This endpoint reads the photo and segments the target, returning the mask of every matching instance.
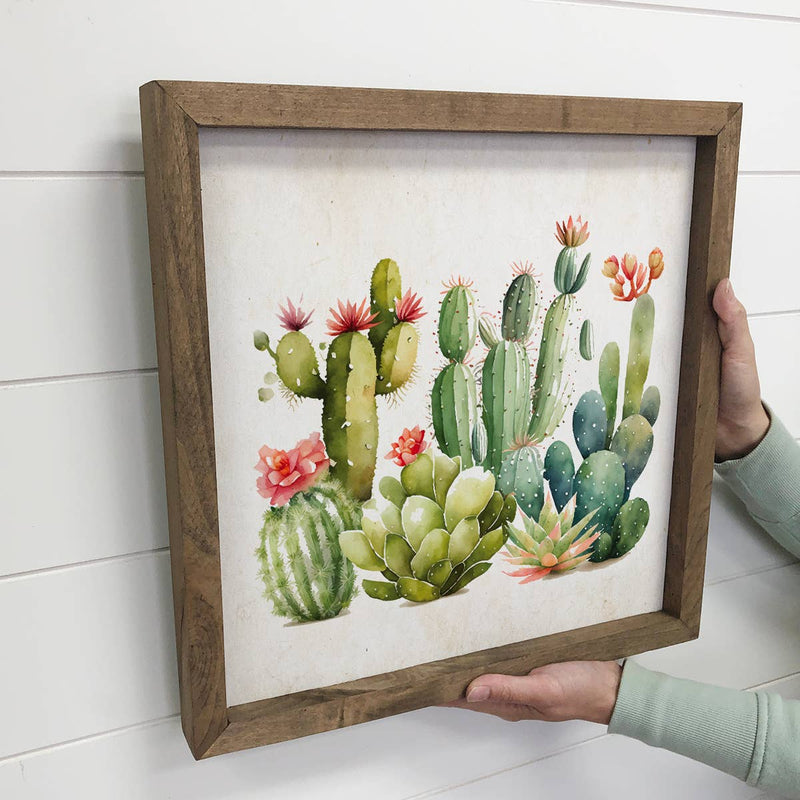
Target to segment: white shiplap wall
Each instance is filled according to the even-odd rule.
[[[220,4],[146,0],[128,4],[83,0],[68,3],[4,1],[0,26],[0,69],[5,76],[0,133],[0,566],[0,797],[10,800],[270,798],[555,797],[751,798],[759,792],[690,761],[616,737],[589,723],[511,724],[457,710],[432,709],[196,764],[182,740],[179,723],[153,324],[142,180],[137,87],[151,78],[169,78],[736,100],[745,102],[733,263],[734,284],[750,309],[766,397],[800,437],[797,365],[800,361],[800,283],[790,244],[800,209],[800,157],[794,133],[800,123],[800,8],[795,0],[545,1],[375,3],[269,0]],[[721,485],[715,490],[702,635],[698,641],[642,657],[643,663],[681,675],[742,688],[764,685],[800,698],[800,566],[747,520],[735,499]]]

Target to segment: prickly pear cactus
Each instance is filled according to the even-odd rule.
[[[308,490],[294,495],[285,506],[269,508],[265,513],[257,551],[265,596],[272,602],[273,613],[300,622],[328,619],[337,615],[348,606],[356,593],[354,571],[351,563],[344,557],[339,542],[339,534],[358,525],[361,517],[359,508],[337,480],[327,477]]]
[[[342,550],[349,560],[361,569],[381,573],[384,580],[366,579],[361,583],[367,595],[380,600],[406,599],[413,602],[428,602],[457,592],[491,568],[490,560],[507,540],[504,523],[512,519],[517,511],[513,496],[504,498],[495,488],[494,475],[480,467],[463,468],[459,459],[426,451],[401,470],[399,479],[385,476],[380,482],[379,489],[385,501],[382,507],[374,500],[364,504],[361,526],[341,533],[339,539]]]

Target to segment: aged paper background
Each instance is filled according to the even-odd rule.
[[[669,137],[301,131],[200,130],[200,154],[220,523],[227,703],[237,704],[330,684],[661,608],[694,162],[694,139]],[[266,501],[257,494],[255,465],[262,443],[287,449],[320,427],[321,402],[306,399],[294,413],[279,395],[266,404],[256,398],[264,373],[275,370],[271,359],[251,344],[254,328],[280,335],[275,313],[287,296],[316,311],[307,333],[315,343],[327,339],[324,322],[334,301],[367,297],[371,270],[385,256],[397,260],[406,287],[421,293],[428,314],[420,321],[419,377],[402,404],[392,407],[379,398],[380,439],[377,478],[398,471],[382,457],[404,426],[430,425],[429,392],[435,375],[444,363],[435,340],[441,283],[454,273],[472,277],[480,311],[497,313],[515,261],[532,261],[541,277],[541,302],[548,304],[556,294],[552,272],[559,246],[554,237],[555,221],[580,213],[590,222],[590,238],[580,253],[593,252],[593,267],[576,305],[594,324],[596,359],[582,362],[574,346],[570,362],[576,400],[584,390],[597,387],[597,357],[607,340],[619,341],[624,372],[632,303],[614,303],[601,267],[607,255],[633,252],[644,262],[653,246],[662,248],[667,269],[651,289],[657,310],[649,383],[659,386],[662,401],[652,456],[633,493],[649,500],[652,518],[641,542],[624,558],[522,586],[505,574],[499,554],[489,572],[457,595],[427,604],[381,603],[360,593],[345,613],[331,620],[298,625],[273,615],[262,590],[255,551]],[[570,409],[555,436],[573,444]]]

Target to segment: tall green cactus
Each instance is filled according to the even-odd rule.
[[[371,280],[369,313],[363,305],[339,303],[339,313],[328,324],[333,339],[327,353],[325,379],[321,377],[314,346],[302,331],[311,315],[302,318],[298,314],[282,323],[288,330],[273,350],[268,336],[259,330],[253,335],[256,349],[267,351],[275,361],[277,374],[287,391],[299,398],[322,399],[322,430],[333,477],[341,481],[358,501],[371,498],[378,439],[378,421],[376,396],[395,393],[408,383],[414,371],[418,346],[418,332],[413,324],[422,314],[416,297],[401,297],[401,278],[397,263],[390,259],[382,259],[374,268]]]
[[[358,506],[335,479],[326,477],[306,491],[297,494],[284,506],[270,508],[266,511],[256,554],[260,563],[265,596],[271,601],[274,614],[300,622],[328,619],[337,615],[347,607],[357,592],[353,566],[343,555],[339,542],[339,534],[360,524],[361,514]]]
[[[591,261],[591,253],[586,254],[576,275],[577,246],[586,240],[580,237],[566,240],[576,242],[576,246],[564,245],[557,258],[554,274],[554,282],[560,293],[552,302],[546,313],[539,352],[532,395],[532,411],[527,433],[535,444],[540,442],[553,433],[562,420],[567,407],[567,388],[564,384],[564,369],[570,344],[568,326],[569,317],[574,303],[574,296],[586,282]]]
[[[431,410],[434,429],[438,445],[442,452],[451,457],[460,456],[464,469],[473,466],[472,432],[477,416],[477,395],[474,376],[471,370],[464,362],[475,343],[478,323],[475,298],[468,283],[460,281],[450,286],[441,304],[438,325],[438,337],[440,349],[449,362],[436,377],[431,391]]]
[[[535,313],[536,289],[532,274],[523,268],[513,279],[504,297],[501,328],[502,338],[498,338],[486,321],[482,320],[481,335],[489,349],[482,368],[482,412],[488,440],[488,449],[485,465],[497,477],[500,473],[504,453],[525,435],[530,415],[530,367],[526,346]]]

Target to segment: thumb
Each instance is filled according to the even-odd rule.
[[[752,359],[754,350],[747,319],[746,309],[735,295],[730,280],[726,278],[717,285],[713,298],[713,306],[718,318],[718,332],[725,355],[730,356],[737,360],[743,360]]]
[[[466,698],[469,703],[487,701],[520,705],[537,705],[542,699],[542,683],[536,675],[514,676],[495,674],[487,674],[475,679],[468,687],[466,693]]]

